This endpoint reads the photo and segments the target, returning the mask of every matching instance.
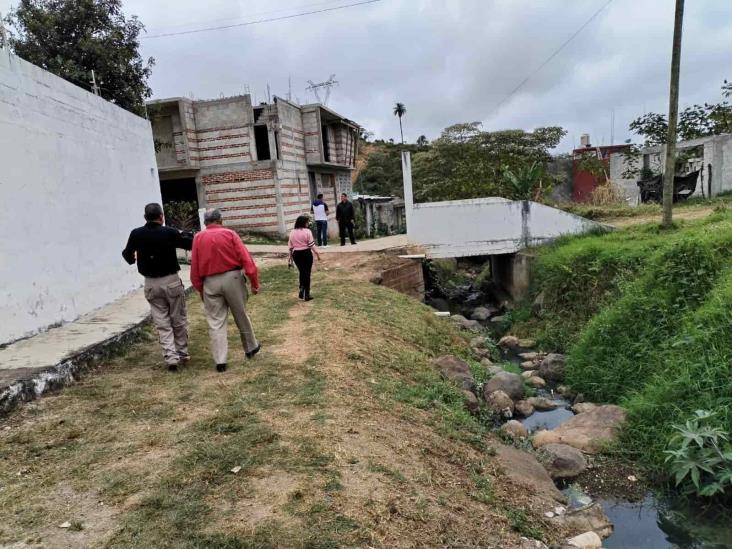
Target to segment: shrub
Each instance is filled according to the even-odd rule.
[[[678,487],[682,488],[685,493],[701,496],[714,496],[722,494],[732,486],[732,446],[729,441],[729,433],[722,428],[712,424],[715,414],[704,410],[697,410],[692,418],[687,420],[684,425],[674,425],[675,432],[670,441],[666,461]]]

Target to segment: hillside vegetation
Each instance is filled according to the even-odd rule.
[[[643,462],[659,473],[668,473],[664,452],[677,429],[672,426],[694,419],[696,410],[707,410],[715,415],[703,421],[723,434],[732,432],[732,381],[729,374],[732,355],[732,214],[719,210],[706,219],[684,223],[671,231],[661,231],[656,225],[645,225],[609,233],[566,238],[540,251],[536,263],[536,290],[545,298],[540,318],[528,318],[527,307],[514,313],[516,331],[535,334],[544,348],[568,352],[567,382],[590,401],[619,403],[628,408],[628,420],[623,436],[624,448],[640,457]],[[723,436],[718,444],[724,453],[725,444]]]

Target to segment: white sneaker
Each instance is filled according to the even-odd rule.
[[[323,248],[329,248],[329,245],[325,245],[323,246],[321,247]]]

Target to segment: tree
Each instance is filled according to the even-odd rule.
[[[534,162],[529,165],[519,167],[514,171],[505,168],[503,176],[508,188],[510,189],[510,198],[517,200],[531,200],[540,189],[542,173],[542,167],[538,162]]]
[[[416,145],[421,148],[426,148],[429,144],[429,142],[425,135],[421,135],[417,138],[416,143]]]
[[[452,125],[444,130],[439,138],[432,142],[429,150],[415,154],[413,158],[413,176],[415,183],[415,195],[419,201],[430,201],[463,199],[490,196],[514,196],[514,189],[505,176],[507,170],[515,174],[535,163],[540,167],[542,188],[547,189],[553,182],[554,177],[546,173],[546,168],[551,161],[549,150],[557,146],[566,131],[559,127],[538,128],[532,132],[520,130],[507,130],[492,132],[482,131],[479,122]]]
[[[407,112],[404,103],[397,102],[393,110],[393,114],[399,118],[400,131],[401,137],[401,142],[403,146],[404,141],[402,125],[402,118]]]
[[[732,133],[732,106],[728,101],[724,100],[718,103],[705,103],[701,105],[696,104],[686,108],[679,113],[677,133],[679,140],[688,140],[713,135]],[[629,129],[635,133],[644,137],[644,146],[662,145],[666,143],[668,130],[667,118],[664,114],[648,113],[637,118],[630,123]],[[721,88],[723,98],[729,98],[732,94],[732,84],[725,80]]]
[[[144,101],[152,94],[148,81],[154,61],[152,57],[144,62],[139,53],[139,34],[145,28],[136,16],[125,18],[121,8],[121,0],[20,0],[18,7],[13,10],[6,19],[11,28],[9,44],[14,53],[26,60],[71,82],[89,89],[92,69],[100,89],[100,95],[123,108],[141,115],[144,113]]]

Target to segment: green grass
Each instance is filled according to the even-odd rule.
[[[543,348],[568,352],[567,382],[591,401],[619,403],[628,409],[628,422],[622,434],[622,449],[638,457],[654,472],[664,475],[663,454],[675,424],[682,423],[697,409],[716,411],[719,424],[732,433],[732,386],[729,369],[732,355],[732,215],[722,210],[703,220],[684,223],[667,232],[652,226],[641,226],[603,235],[567,238],[540,251],[536,267],[538,291],[544,291],[545,309],[542,318],[527,320],[515,327],[519,331],[535,331]]]
[[[631,206],[623,204],[599,206],[577,203],[559,204],[557,207],[583,217],[596,220],[641,217],[653,215],[661,215],[662,209],[660,204],[651,203],[641,204],[637,206]],[[684,210],[708,207],[724,207],[732,203],[732,197],[728,194],[721,194],[711,199],[705,199],[697,197],[675,204],[674,209]]]

